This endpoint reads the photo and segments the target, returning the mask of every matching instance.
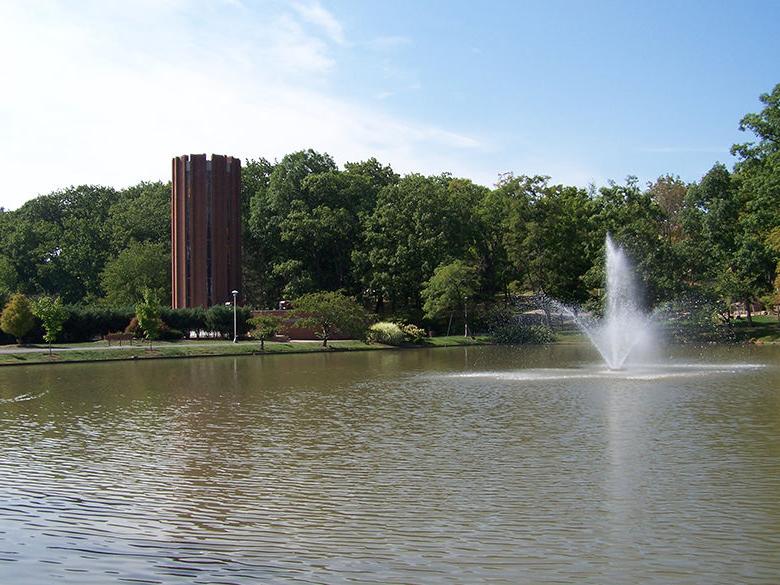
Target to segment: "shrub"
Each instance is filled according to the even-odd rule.
[[[32,305],[27,297],[20,293],[13,294],[5,306],[0,317],[0,327],[3,331],[16,338],[18,345],[22,344],[22,338],[33,328],[35,321],[32,309]]]
[[[75,342],[90,341],[98,337],[104,336],[110,332],[123,331],[134,316],[134,310],[130,308],[122,309],[99,306],[91,306],[87,307],[71,305],[66,307],[68,315],[63,325],[63,338],[68,342]]]
[[[555,340],[555,335],[549,328],[543,325],[525,325],[517,323],[505,323],[494,328],[491,333],[492,338],[495,343],[500,344],[516,345],[523,344],[539,344],[550,343]]]
[[[163,323],[158,333],[157,339],[164,341],[177,341],[182,339],[186,336],[182,331],[175,329],[171,328]]]
[[[406,340],[404,332],[398,324],[390,322],[379,322],[370,326],[367,336],[368,343],[380,343],[397,346],[402,344]]]
[[[400,326],[406,342],[416,344],[420,344],[427,338],[427,334],[424,329],[413,324],[406,324]]]
[[[137,317],[133,316],[126,328],[124,330],[125,333],[130,333],[136,338],[142,338],[142,333],[140,329]]]
[[[206,321],[206,311],[201,307],[193,308],[181,308],[177,309],[165,308],[161,310],[161,317],[164,323],[172,329],[180,330],[187,337],[190,331],[195,331],[197,335],[202,331],[207,330]]]

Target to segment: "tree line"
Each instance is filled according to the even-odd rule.
[[[248,159],[242,168],[243,294],[248,305],[262,309],[315,291],[339,291],[358,300],[372,312],[420,323],[455,307],[460,298],[487,303],[535,292],[572,304],[597,306],[602,294],[604,237],[609,232],[633,257],[647,305],[693,296],[706,300],[727,319],[733,302],[760,303],[770,308],[780,305],[778,270],[780,254],[780,85],[760,97],[764,109],[744,116],[739,127],[753,135],[752,140],[731,148],[738,161],[731,169],[718,162],[699,180],[689,184],[669,173],[644,186],[634,178],[587,188],[550,183],[549,177],[506,173],[492,189],[446,173],[430,176],[414,173],[402,176],[374,158],[338,166],[330,155],[310,150],[294,152],[273,163],[264,159]],[[162,299],[170,299],[170,183],[143,182],[126,189],[92,185],[72,187],[36,197],[14,211],[0,210],[0,301],[3,305],[12,293],[58,296],[64,304],[131,308],[142,301],[144,290],[152,290]],[[433,294],[450,282],[460,287]]]

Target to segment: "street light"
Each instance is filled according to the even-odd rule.
[[[238,293],[237,289],[232,291],[233,299],[233,326],[234,334],[233,343],[238,343],[237,332],[237,297]]]
[[[467,306],[468,298],[465,294],[464,297],[464,337],[469,337],[468,318],[468,313]]]

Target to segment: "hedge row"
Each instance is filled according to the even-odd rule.
[[[65,307],[69,315],[64,323],[60,341],[68,343],[89,341],[101,338],[111,332],[122,332],[126,329],[135,315],[134,308],[115,308],[95,306],[79,306],[73,305]],[[233,337],[233,308],[225,305],[217,305],[206,310],[202,308],[184,309],[162,308],[161,317],[167,330],[179,332],[185,335],[191,331],[220,334],[226,337]],[[237,327],[239,335],[245,335],[249,330],[250,309],[240,306],[237,311]],[[36,324],[32,331],[25,336],[25,341],[29,343],[41,343],[43,332],[36,318]],[[0,344],[12,344],[17,341],[7,334],[0,332]]]

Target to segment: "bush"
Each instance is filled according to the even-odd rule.
[[[201,307],[183,308],[178,309],[164,308],[161,312],[161,318],[166,325],[171,328],[183,332],[184,336],[188,336],[189,332],[194,331],[198,334],[202,331],[207,330],[206,321],[206,310]]]
[[[406,342],[414,344],[421,344],[427,337],[427,333],[424,329],[413,324],[406,324],[400,326]]]
[[[131,320],[123,332],[131,334],[136,338],[140,339],[143,335],[139,325],[137,317],[133,316]]]
[[[14,337],[20,346],[23,342],[23,337],[31,331],[35,324],[35,318],[33,314],[33,306],[27,297],[20,293],[15,293],[10,299],[0,314],[0,328],[6,333]]]
[[[66,307],[68,315],[63,325],[63,337],[66,342],[77,342],[90,341],[98,337],[104,336],[110,332],[124,331],[134,315],[134,308],[121,309],[98,306],[85,307],[72,305]]]
[[[543,325],[524,325],[517,323],[505,323],[494,328],[491,333],[493,341],[498,344],[516,345],[525,344],[539,344],[550,343],[555,340],[555,336],[551,329]]]
[[[157,340],[168,341],[177,341],[182,339],[186,336],[182,331],[168,327],[167,325],[163,324],[159,331],[157,336]]]
[[[228,338],[232,338],[233,334],[233,307],[226,305],[214,305],[205,312],[204,326],[207,331],[218,333],[222,336]],[[243,336],[252,328],[248,322],[252,312],[246,307],[238,307],[236,316],[238,336]]]
[[[370,326],[367,336],[368,343],[380,343],[397,346],[405,342],[406,338],[404,332],[398,324],[390,322],[379,322]]]

